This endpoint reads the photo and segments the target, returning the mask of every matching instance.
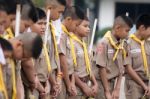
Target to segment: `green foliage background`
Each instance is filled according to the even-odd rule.
[[[105,27],[107,28],[103,28],[102,30],[96,32],[94,39],[94,44],[101,38],[103,37],[108,30],[111,30],[111,27]]]
[[[36,6],[41,7],[45,6],[44,5],[45,0],[32,0]]]

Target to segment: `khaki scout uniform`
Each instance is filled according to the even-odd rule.
[[[108,73],[107,78],[109,82],[110,87],[110,91],[112,92],[114,87],[115,81],[118,76],[123,73],[124,69],[123,67],[124,63],[124,59],[122,50],[119,50],[119,52],[117,56],[115,61],[113,61],[113,58],[116,51],[110,43],[108,39],[109,38],[103,37],[99,44],[98,45],[96,53],[96,63],[97,67],[102,67],[106,68],[107,73],[107,75]],[[97,94],[99,94],[96,99],[106,99],[104,91],[104,88],[102,84],[102,81],[97,82],[99,83],[99,87],[100,93]],[[120,42],[116,40],[116,39],[111,33],[111,36],[114,42],[119,45]]]
[[[52,72],[51,70],[53,78],[56,80],[57,78],[57,71],[58,73],[57,69],[59,65],[60,67],[60,62],[59,58],[57,59],[55,52],[54,43],[51,31],[50,32],[49,30],[50,34],[48,37],[49,42],[48,40],[50,46],[49,49],[49,55],[51,64]],[[57,99],[62,99],[62,94],[61,94],[59,95],[58,95]],[[58,55],[58,57],[59,57],[59,56]]]
[[[96,97],[94,98],[97,99],[105,99],[104,92],[101,91],[104,90],[102,86],[100,78],[98,66],[97,68],[96,63],[96,55],[94,55],[93,60],[91,63],[92,63],[93,68],[92,69],[93,73],[95,76],[96,80],[98,84],[98,93]],[[103,96],[103,97],[102,98],[102,96]]]
[[[46,86],[46,82],[48,81],[49,75],[48,67],[46,61],[45,62],[46,58],[45,60],[44,50],[42,50],[42,52],[38,59],[36,60],[35,61],[35,67],[37,74],[37,76],[41,84],[45,89]],[[39,99],[38,96],[39,98],[39,93],[35,91],[34,94],[37,99]],[[45,99],[49,99],[48,95],[49,96],[48,94],[45,98]]]
[[[4,69],[5,81],[5,82],[7,86],[6,85],[8,96],[8,98],[11,99],[12,97],[13,86],[12,83],[12,72],[11,68],[12,70],[11,66],[12,67],[10,63],[9,65],[9,60],[5,61],[7,62],[3,69]]]
[[[12,81],[12,67],[10,63],[9,59],[6,60],[6,65],[2,66],[5,68],[3,68],[4,74],[3,72],[4,76],[5,83],[7,86],[6,87],[8,95],[8,98],[11,99],[12,97],[13,88]],[[7,28],[5,32],[1,37],[7,39],[7,40],[13,38],[14,38],[14,34],[13,33],[12,28],[8,27],[10,28]]]
[[[132,66],[133,69],[140,77],[145,83],[147,86],[148,84],[148,79],[145,73],[143,64],[143,60],[141,50],[141,45],[137,42],[134,40],[130,38],[129,38],[128,42],[128,46],[129,50],[128,48],[129,57],[128,58],[130,59],[127,59],[131,61],[127,63],[131,65],[129,66]],[[143,88],[138,84],[127,74],[125,76],[126,80],[125,78],[125,90],[126,98],[129,99],[141,99],[144,94],[144,92],[145,92]],[[147,58],[148,64],[149,67],[150,63],[150,43],[146,41],[144,47],[145,45],[145,50]],[[149,69],[150,71],[150,66]],[[146,99],[148,99],[147,97]]]
[[[1,67],[0,67],[2,71],[1,71],[3,79],[3,81],[5,85],[6,88],[6,73],[5,74],[6,70],[6,66],[4,66],[0,64]],[[0,99],[6,99],[4,92],[4,90],[0,89]],[[0,81],[0,83],[1,83],[1,82]],[[6,89],[6,90],[7,90],[8,89]]]
[[[79,79],[85,83],[88,83],[90,80],[90,76],[87,72],[86,70],[86,66],[84,54],[83,46],[79,43],[77,41],[73,40],[74,46],[75,46],[75,50],[77,62],[77,66],[75,68],[75,74],[79,76],[77,77],[81,78]],[[87,98],[89,97],[85,96],[81,89],[77,86],[77,96],[74,97],[74,99],[80,99]]]
[[[34,60],[33,63],[35,67],[37,78],[38,76],[38,79],[43,87],[45,88],[46,86],[46,82],[48,81],[49,75],[48,67],[46,61],[44,53],[44,51],[43,49],[38,59]],[[29,85],[31,84],[30,81],[29,82],[25,76],[24,71],[22,71],[22,76],[24,83],[25,91],[25,95],[26,99],[31,99],[29,98],[34,97],[34,99],[39,99],[39,92],[36,90],[35,89],[32,93]],[[49,99],[49,95],[48,94],[45,98],[45,99]],[[49,44],[49,42],[46,43]]]
[[[68,66],[68,72],[70,78],[71,76],[74,72],[74,65],[72,56],[71,52],[70,39],[70,38],[67,34],[63,33],[62,32],[61,41],[59,47],[59,53],[60,53],[66,56],[66,58]],[[70,94],[67,94],[66,90],[66,86],[63,84],[65,86],[61,86],[63,87],[62,91],[64,94],[63,98],[61,99],[65,98],[63,99],[69,99],[72,97],[68,95]],[[64,84],[64,81],[63,82]]]

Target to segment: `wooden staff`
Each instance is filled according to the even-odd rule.
[[[91,55],[93,46],[94,38],[96,29],[97,23],[97,19],[95,19],[93,28],[91,41],[90,43],[89,50],[90,55]]]
[[[21,5],[19,4],[17,4],[16,15],[16,22],[15,33],[15,37],[19,35],[20,29],[20,24],[21,12]]]
[[[1,47],[1,44],[0,47],[0,64],[4,65],[5,63],[6,65],[6,62],[3,51]]]
[[[44,40],[45,46],[47,43],[47,39],[49,31],[49,26],[50,14],[50,9],[48,9],[47,14],[46,27]]]

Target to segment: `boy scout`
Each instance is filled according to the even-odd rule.
[[[136,25],[137,30],[136,33],[132,34],[128,40],[128,55],[127,64],[125,67],[127,73],[125,76],[125,87],[126,99],[149,99],[150,95],[150,88],[149,81],[150,83],[149,75],[150,77],[149,73],[150,67],[149,68],[150,62],[148,61],[150,58],[150,49],[149,51],[150,46],[148,42],[147,41],[148,37],[150,37],[150,14],[142,14],[137,18]]]
[[[31,25],[37,21],[37,17],[36,10],[32,3],[33,2],[23,4],[25,3],[21,2],[22,4],[22,13],[21,14],[22,18],[21,16],[20,27],[20,33],[21,33],[25,32],[27,28],[31,26]],[[14,34],[15,31],[16,21],[15,18],[13,21],[9,22],[8,21],[9,20],[11,19],[7,18],[7,25],[8,23],[9,25],[9,26],[6,30],[3,36],[4,38],[9,39],[14,37],[15,36],[15,32]],[[15,3],[14,6],[16,6]],[[11,9],[10,7],[9,9]]]
[[[5,76],[6,78],[5,72],[6,68],[5,70],[6,67],[4,63],[3,66],[0,61],[0,99],[8,99],[9,98],[8,95],[7,91],[8,93],[6,86],[7,85],[6,83],[6,79]],[[1,49],[0,50],[3,52],[4,56],[5,59],[10,58],[12,57],[12,53],[13,49],[11,44],[6,40],[2,38],[0,38],[0,47]]]
[[[80,99],[92,97],[95,97],[97,93],[97,89],[98,87],[95,77],[92,72],[91,69],[90,59],[89,58],[88,53],[85,42],[82,39],[88,35],[88,33],[90,33],[89,23],[88,18],[87,20],[85,16],[85,19],[76,27],[75,32],[76,36],[74,35],[73,43],[75,48],[76,58],[77,62],[77,66],[75,68],[75,73],[74,71],[75,78],[75,82],[77,86],[77,96],[74,97],[74,99]]]
[[[50,32],[51,37],[49,37],[50,41],[50,57],[52,69],[52,75],[50,75],[50,79],[49,79],[51,87],[51,91],[52,97],[56,97],[59,94],[61,89],[60,90],[61,86],[60,81],[61,76],[60,78],[61,74],[60,71],[58,67],[60,67],[60,65],[58,53],[58,49],[56,40],[56,36],[55,36],[56,34],[53,26],[51,22],[50,23],[50,30],[51,34]],[[45,5],[46,12],[49,8],[51,14],[50,15],[50,21],[54,21],[57,20],[64,11],[66,5],[66,1],[64,0],[46,0]],[[61,99],[61,96],[60,96],[58,97],[56,98],[59,98]],[[59,74],[59,79],[58,77]]]
[[[2,0],[0,2],[0,36],[2,36],[6,27],[5,28],[7,14],[5,4],[6,3]]]
[[[74,96],[78,93],[76,93],[75,83],[74,74],[73,75],[74,71],[74,67],[77,65],[76,61],[75,56],[72,55],[76,53],[75,52],[73,45],[74,47],[72,40],[73,40],[72,35],[73,32],[74,34],[77,25],[81,23],[81,22],[84,18],[84,14],[80,8],[76,6],[72,6],[74,7],[68,7],[66,8],[64,13],[63,16],[64,18],[62,24],[63,24],[62,27],[63,32],[61,36],[61,41],[59,45],[60,49],[59,52],[60,62],[62,69],[65,85],[65,87],[63,84],[62,88],[63,86],[62,92],[63,90],[64,96],[61,98],[67,99],[65,98],[70,99],[72,98],[69,96]],[[67,93],[66,91],[67,89]]]
[[[125,39],[128,35],[128,33],[130,29],[132,26],[132,22],[130,18],[126,16],[122,15],[123,16],[118,16],[115,20],[112,30],[107,32],[100,42],[97,47],[96,56],[96,64],[99,69],[100,79],[101,79],[100,86],[100,92],[102,93],[100,99],[114,99],[119,98],[120,85],[124,69],[123,68],[124,62],[124,58],[126,58],[125,43],[123,39]]]
[[[13,51],[13,49],[12,46],[9,41],[5,40],[6,39],[0,38],[0,45],[2,49],[5,57],[5,59],[11,58],[12,57],[12,51]],[[4,85],[7,85],[7,87],[6,86],[4,86],[5,89],[0,89],[4,91],[5,98],[3,98],[0,96],[1,99],[5,99],[6,97],[11,98],[11,97],[6,96],[6,94],[9,95],[8,91],[9,92],[8,89],[10,86],[9,84],[8,85],[6,80],[8,80],[6,79],[6,73],[7,71],[6,71],[8,67],[6,66],[6,64],[3,65],[1,65],[2,67],[0,67],[2,69],[3,82],[1,82],[1,85],[3,83]],[[6,90],[6,93],[5,93]],[[9,86],[9,87],[8,87]]]
[[[49,89],[48,83],[49,73],[48,68],[47,61],[45,61],[44,49],[43,51],[42,49],[42,53],[41,53],[39,58],[34,61],[34,65],[36,70],[36,74],[39,81],[38,84],[39,82],[37,89],[38,90],[34,92],[35,98],[36,99],[43,98],[41,99],[46,99],[46,96],[42,95],[43,92],[45,92],[45,94],[48,94],[47,89]],[[37,9],[38,21],[30,27],[31,29],[31,31],[35,32],[40,35],[43,39],[44,42],[44,36],[46,24],[46,16],[45,12],[41,9],[39,8],[35,8]],[[27,84],[27,86],[25,82],[24,81],[25,85],[26,90],[25,88],[26,97],[27,99],[31,97],[30,96],[29,90],[33,90],[32,89],[29,85],[31,84]],[[42,90],[39,89],[39,86],[43,87],[42,88]]]
[[[13,59],[17,60],[15,61],[27,59],[32,57],[34,58],[38,58],[41,52],[43,42],[42,44],[42,40],[40,36],[35,33],[23,33],[25,34],[20,34],[19,36],[9,40],[13,47]],[[20,96],[21,98],[23,94],[22,91],[24,91],[20,88],[22,88],[22,83],[20,75],[20,67],[21,69],[20,65],[16,65],[16,67],[14,68],[16,69],[13,75],[16,77],[16,81],[17,85],[16,87],[19,89],[15,89],[13,90],[17,90],[17,97],[20,99],[21,99]],[[14,66],[15,65],[13,62],[12,66]],[[13,85],[13,89],[15,86],[15,85]],[[15,81],[14,79],[13,81]]]

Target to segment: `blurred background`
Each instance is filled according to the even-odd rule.
[[[94,41],[95,43],[99,40],[98,39],[102,37],[107,30],[111,29],[115,17],[121,14],[126,14],[126,12],[128,12],[130,17],[135,21],[136,17],[142,13],[150,13],[150,0],[66,0],[68,5],[77,5],[89,12],[89,17],[91,24],[91,30],[93,27],[95,17],[96,18],[98,18],[98,22],[95,37]],[[43,7],[44,5],[44,1],[46,0],[33,0],[34,3],[38,6]],[[136,31],[134,27],[132,32]]]

